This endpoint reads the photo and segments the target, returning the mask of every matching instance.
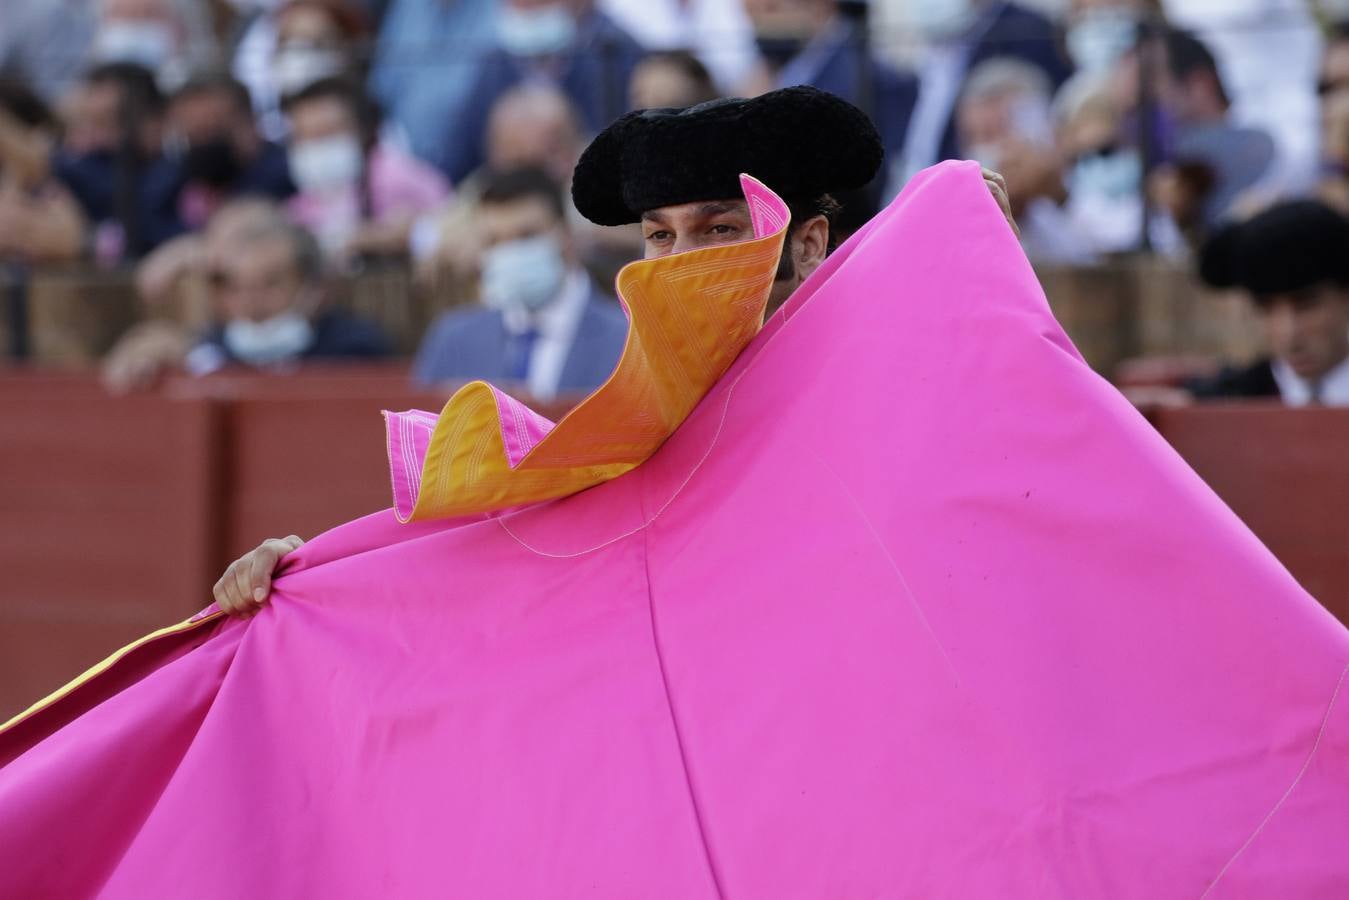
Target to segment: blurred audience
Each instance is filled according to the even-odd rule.
[[[208,276],[213,323],[202,333],[194,335],[175,323],[164,321],[143,324],[122,338],[109,354],[104,367],[105,383],[115,391],[151,385],[164,371],[179,370],[200,376],[234,365],[284,372],[303,361],[322,359],[373,359],[389,354],[389,343],[375,325],[332,306],[328,301],[322,256],[316,241],[301,227],[276,219],[238,230],[227,244],[229,252],[210,260]]]
[[[587,130],[598,131],[627,109],[631,74],[646,51],[628,34],[586,0],[501,0],[494,46],[479,60],[477,73],[459,114],[441,119],[444,129],[436,142],[439,153],[432,161],[456,184],[481,165],[485,157],[484,138],[490,114],[497,100],[512,88],[533,81],[550,83],[561,89],[575,105]]]
[[[887,154],[887,172],[900,167],[913,110],[920,97],[918,80],[909,72],[900,71],[876,57],[867,44],[864,31],[840,12],[837,0],[743,0],[753,25],[761,62],[760,70],[742,87],[740,94],[751,96],[779,87],[804,83],[834,93],[864,108],[876,123]],[[900,180],[881,193],[894,194],[902,184]]]
[[[629,106],[634,109],[661,108],[683,108],[716,99],[719,93],[707,68],[699,59],[687,50],[670,49],[651,53],[640,62],[633,73],[630,87]]]
[[[1168,29],[1154,46],[1161,57],[1153,68],[1156,79],[1154,91],[1170,133],[1162,136],[1169,146],[1159,167],[1150,174],[1150,190],[1159,205],[1183,233],[1197,239],[1233,211],[1235,206],[1271,172],[1275,159],[1275,142],[1262,130],[1233,124],[1229,118],[1230,102],[1213,56],[1202,42],[1187,32]]]
[[[206,72],[191,77],[169,100],[169,137],[178,150],[179,181],[176,212],[188,229],[199,229],[225,200],[250,194],[258,194],[280,200],[296,192],[286,160],[285,148],[264,138],[258,130],[247,88],[223,72]]]
[[[1086,235],[1074,227],[1064,207],[1068,197],[1051,116],[1052,85],[1040,69],[1013,58],[996,58],[985,61],[969,73],[956,110],[959,155],[976,160],[986,168],[1000,172],[1006,180],[1012,213],[1019,223],[1021,241],[1029,257],[1036,261],[1079,262],[1091,260],[1097,251]]]
[[[162,88],[171,89],[190,69],[216,61],[216,47],[210,6],[200,0],[5,0],[0,25],[0,72],[23,78],[50,104],[58,103],[91,65],[112,62],[129,62],[146,66],[163,78]]]
[[[615,367],[626,340],[627,318],[619,306],[600,292],[581,266],[576,243],[567,222],[561,186],[539,169],[516,169],[487,177],[482,187],[475,221],[482,248],[480,306],[447,311],[432,325],[418,352],[414,372],[421,383],[482,378],[521,384],[533,397],[549,400],[564,392],[591,390],[601,384]]]
[[[900,171],[892,173],[892,184],[900,184],[917,171],[941,160],[957,157],[956,104],[969,74],[985,61],[996,58],[1017,58],[1041,70],[1056,90],[1068,77],[1072,70],[1061,49],[1054,24],[1042,14],[1006,0],[935,0],[913,4],[914,23],[927,43],[919,70],[922,87],[907,132]]]
[[[1349,20],[1337,25],[1329,36],[1321,63],[1317,89],[1320,103],[1321,143],[1321,171],[1318,194],[1325,200],[1349,215]]]
[[[90,69],[69,97],[64,112],[66,123],[65,135],[51,161],[52,170],[73,194],[92,227],[92,256],[105,265],[136,258],[184,229],[177,212],[178,167],[166,159],[162,151],[165,129],[165,102],[149,69],[130,63],[107,63]]]
[[[748,78],[757,60],[753,31],[743,3],[738,0],[599,0],[599,8],[649,50],[660,52],[683,50],[691,51],[712,75],[718,93],[731,93]]]
[[[1117,62],[1137,46],[1140,24],[1161,16],[1155,0],[1069,0],[1064,22],[1064,44],[1070,60],[1077,72],[1101,76],[1111,72]]]
[[[63,262],[77,258],[84,250],[86,223],[78,205],[66,188],[51,176],[46,161],[56,140],[57,126],[55,118],[38,96],[18,81],[0,79],[0,261],[17,261],[24,264]]]
[[[495,45],[497,0],[391,0],[375,43],[369,83],[370,92],[396,128],[404,135],[411,153],[447,172],[445,139],[448,129],[457,127],[478,76],[478,60]],[[457,186],[462,179],[462,174],[452,180]]]
[[[481,232],[476,223],[477,205],[484,183],[494,173],[523,168],[539,168],[564,189],[568,219],[576,235],[591,235],[596,228],[579,216],[570,202],[570,183],[573,169],[585,143],[578,114],[567,96],[557,88],[544,84],[530,84],[513,89],[500,97],[489,117],[486,140],[486,164],[456,187],[455,201],[445,208],[432,227],[420,227],[414,234],[414,252],[421,261],[423,278],[433,278],[458,299],[472,294],[481,252]],[[635,238],[628,243],[635,249]]]
[[[248,88],[256,111],[260,130],[268,139],[281,140],[285,135],[285,122],[281,112],[282,101],[319,81],[337,77],[355,80],[363,80],[368,42],[371,38],[368,22],[361,9],[345,0],[280,0],[272,11],[255,16],[244,32],[234,53],[232,68],[234,76]]]
[[[97,19],[89,51],[89,60],[94,63],[130,63],[142,66],[154,72],[161,88],[170,90],[180,85],[191,71],[218,63],[218,55],[211,29],[210,12],[204,3],[179,0],[96,0]]]
[[[346,260],[367,256],[407,257],[414,223],[437,210],[446,200],[450,188],[437,170],[379,139],[379,116],[361,91],[348,82],[332,78],[314,83],[283,101],[289,123],[289,167],[299,192],[288,201],[291,217],[315,234],[327,255]]]
[[[1265,131],[1276,143],[1275,161],[1266,179],[1280,192],[1303,192],[1314,184],[1316,156],[1316,106],[1314,89],[1322,39],[1314,15],[1315,0],[1161,0],[1168,24],[1195,34],[1213,52],[1230,105],[1229,119],[1233,124]],[[1326,0],[1318,0],[1322,9],[1330,5]]]
[[[1191,383],[1191,391],[1199,397],[1278,397],[1289,406],[1324,405],[1349,406],[1349,218],[1318,201],[1304,200],[1281,203],[1243,223],[1230,225],[1214,235],[1205,246],[1199,263],[1202,279],[1217,288],[1240,287],[1258,307],[1270,355],[1249,367],[1225,370],[1214,378]]]
[[[209,275],[234,253],[244,237],[254,232],[265,230],[286,221],[283,208],[269,198],[252,196],[226,202],[212,217],[205,228],[198,232],[186,233],[162,244],[140,261],[135,270],[135,288],[145,314],[151,319],[166,319],[194,334],[206,329],[213,320],[209,291]]]

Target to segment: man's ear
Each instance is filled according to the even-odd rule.
[[[829,231],[828,219],[821,214],[807,220],[802,226],[795,230],[791,240],[791,250],[799,281],[804,281],[824,260],[827,254]]]

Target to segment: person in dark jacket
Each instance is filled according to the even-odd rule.
[[[600,291],[580,264],[575,242],[567,222],[561,186],[542,170],[525,168],[486,175],[475,223],[481,250],[480,305],[449,311],[434,322],[419,351],[414,370],[416,379],[423,384],[460,380],[483,379],[520,383],[536,398],[551,399],[560,393],[590,391],[603,383],[617,364],[627,337],[627,318],[617,303]]]
[[[1243,223],[1229,225],[1211,237],[1201,253],[1200,275],[1208,284],[1219,288],[1238,287],[1246,292],[1260,312],[1270,355],[1246,367],[1226,368],[1214,377],[1191,382],[1187,387],[1199,398],[1278,397],[1288,406],[1322,405],[1349,406],[1349,218],[1317,200],[1296,200],[1279,204]]]

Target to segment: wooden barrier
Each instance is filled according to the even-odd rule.
[[[229,374],[202,379],[173,379],[156,393],[109,398],[91,376],[0,371],[0,405],[6,413],[0,439],[0,678],[0,719],[7,717],[138,635],[185,617],[209,602],[209,588],[227,563],[263,538],[296,532],[307,539],[334,525],[389,505],[389,488],[380,408],[438,410],[449,392],[412,390],[404,365],[308,369],[292,375]],[[1160,410],[1153,417],[1159,430],[1315,596],[1349,622],[1349,467],[1349,410],[1290,410],[1272,406],[1247,405]],[[568,405],[566,401],[542,412],[556,419]]]
[[[111,401],[96,382],[88,377],[10,374],[0,378],[0,404],[5,420],[0,429],[0,691],[0,721],[58,686],[118,647],[155,628],[185,617],[206,604],[201,587],[211,581],[218,557],[217,521],[206,512],[218,506],[220,431],[216,407],[205,400],[169,402],[154,394]]]
[[[1151,418],[1163,436],[1321,603],[1349,624],[1349,462],[1349,409],[1290,409],[1274,404],[1218,404],[1156,410]]]

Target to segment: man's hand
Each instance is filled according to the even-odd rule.
[[[292,535],[282,539],[269,539],[231,564],[213,588],[214,599],[221,610],[230,615],[242,618],[252,617],[258,611],[269,595],[273,574],[282,559],[304,543],[301,538]]]
[[[985,182],[1014,233],[1019,238],[1021,234],[1013,216],[1006,184],[1002,175],[986,168],[982,168],[982,174]]]

